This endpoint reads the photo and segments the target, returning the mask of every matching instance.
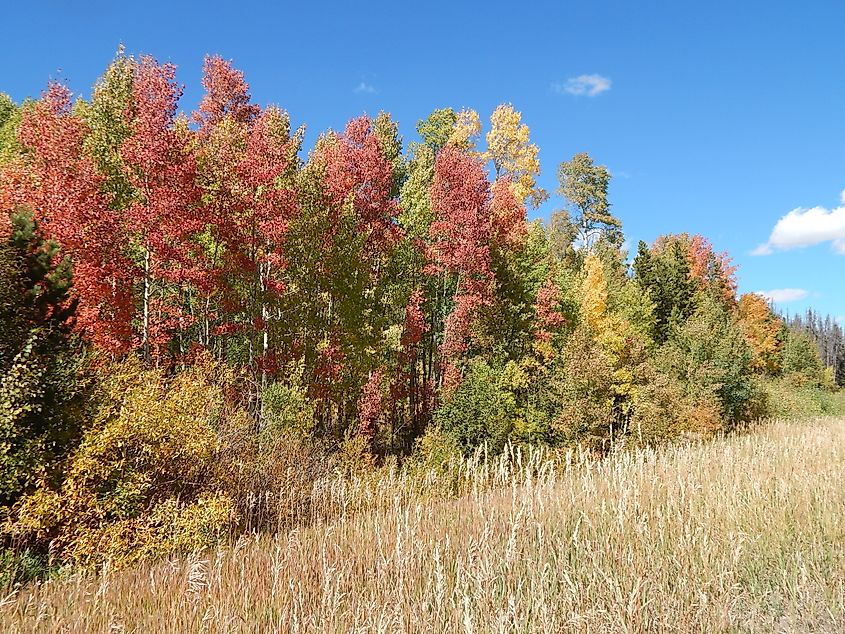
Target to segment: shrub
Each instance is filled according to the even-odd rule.
[[[309,439],[287,434],[281,434],[270,439],[266,438],[260,442],[249,441],[247,445],[231,445],[224,439],[219,465],[220,471],[218,478],[221,488],[229,493],[234,501],[239,530],[251,532],[289,528],[310,517],[312,512],[312,496],[315,482],[326,475],[330,469],[329,454],[322,445]]]
[[[506,443],[511,433],[517,413],[516,396],[508,387],[502,371],[479,359],[471,361],[459,386],[444,402],[434,415],[435,422],[445,432],[453,437],[464,452],[468,453],[485,442],[492,452],[498,452]]]
[[[272,444],[273,438],[282,434],[290,434],[296,437],[303,438],[310,436],[313,430],[315,405],[308,397],[306,389],[298,381],[292,384],[277,382],[267,387],[262,396],[264,422],[262,433],[266,441]]]
[[[137,360],[112,366],[99,395],[101,405],[92,425],[65,467],[64,481],[55,489],[46,482],[16,505],[6,531],[14,539],[44,547],[48,539],[60,560],[88,566],[108,557],[123,564],[149,552],[163,553],[191,545],[207,544],[209,535],[218,534],[231,523],[233,503],[223,495],[216,492],[215,468],[217,464],[219,436],[211,421],[218,420],[222,405],[222,378],[217,367],[207,361],[168,380],[159,370],[142,370]]]
[[[635,444],[646,445],[653,445],[679,439],[696,439],[710,437],[722,428],[723,423],[720,413],[720,403],[714,395],[706,399],[699,396],[696,400],[690,397],[679,379],[658,370],[646,363],[639,371],[639,383],[633,398],[631,417],[628,424],[629,437]]]
[[[449,464],[461,455],[461,449],[454,437],[443,431],[441,427],[433,425],[428,427],[425,433],[417,439],[413,456],[415,465],[423,470],[434,469],[439,472],[443,472]]]
[[[695,403],[709,403],[714,396],[718,399],[720,412],[729,426],[746,419],[748,415],[748,408],[755,395],[751,362],[751,350],[742,332],[731,316],[718,302],[708,298],[694,315],[684,324],[671,328],[670,337],[657,354],[657,364],[662,371],[680,380],[684,387],[685,393]]]
[[[806,384],[796,385],[794,374],[783,378],[763,380],[760,386],[766,397],[767,415],[774,417],[796,417],[820,415],[845,415],[845,392],[835,392],[815,386]]]
[[[274,530],[293,525],[311,515],[311,500],[315,481],[329,472],[328,453],[323,445],[312,437],[314,414],[314,404],[298,384],[288,385],[275,383],[267,388],[263,398],[264,424],[256,435],[254,419],[242,409],[225,412],[217,425],[219,444],[215,473],[212,478],[234,501],[239,530],[251,531]]]
[[[580,326],[570,337],[561,353],[553,362],[538,388],[537,408],[549,418],[555,441],[567,444],[582,443],[595,449],[604,446],[611,433],[614,417],[613,406],[615,393],[614,388],[614,366],[610,357],[599,343],[595,341],[586,327]]]
[[[372,453],[369,440],[364,436],[357,434],[340,443],[338,450],[331,458],[331,465],[334,471],[340,475],[346,477],[362,476],[372,471],[375,466],[375,459]]]

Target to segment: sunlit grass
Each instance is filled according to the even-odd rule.
[[[822,418],[804,422],[775,422],[743,436],[656,451],[624,451],[599,461],[576,455],[524,454],[493,462],[473,461],[443,476],[415,477],[387,470],[376,479],[323,481],[315,495],[319,507],[310,526],[271,537],[242,539],[228,549],[91,577],[77,577],[25,588],[3,600],[0,629],[5,632],[560,632],[845,632],[845,420]],[[447,490],[462,492],[455,500],[442,495]]]

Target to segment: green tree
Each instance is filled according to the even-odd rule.
[[[398,198],[403,184],[407,175],[407,166],[406,161],[402,153],[403,149],[403,141],[398,129],[398,123],[391,118],[391,114],[381,111],[372,122],[373,134],[378,138],[384,158],[392,167],[392,184],[390,192],[391,198]]]
[[[494,296],[489,307],[485,307],[480,325],[482,338],[489,353],[516,361],[530,352],[536,316],[535,305],[538,290],[549,273],[548,245],[542,226],[538,223],[531,223],[524,241],[514,248],[508,248],[494,243],[491,249],[491,264],[496,283]]]
[[[59,462],[75,444],[82,426],[84,395],[76,370],[83,359],[76,350],[69,333],[76,305],[70,294],[71,276],[69,261],[61,257],[57,245],[42,239],[30,212],[20,211],[12,216],[12,234],[0,247],[0,350],[0,503],[9,504],[38,480],[56,477]]]
[[[824,383],[824,367],[815,344],[807,333],[795,330],[787,330],[782,354],[783,358],[782,366],[784,374],[800,385],[808,384],[819,386]]]
[[[715,398],[718,402],[721,414],[729,425],[742,421],[746,416],[748,407],[755,395],[753,379],[752,352],[741,327],[734,316],[714,298],[708,297],[686,322],[673,324],[667,341],[658,353],[658,366],[672,376],[681,380],[689,397],[696,403],[706,403]]]
[[[570,203],[573,213],[570,221],[574,223],[580,243],[588,250],[599,240],[604,240],[617,245],[622,243],[621,221],[612,214],[607,197],[610,173],[605,166],[595,165],[591,157],[586,153],[578,153],[571,160],[561,163],[558,170],[559,187],[558,192]]]
[[[20,121],[20,110],[7,94],[0,93],[0,165],[6,163],[19,152],[21,148],[17,140],[17,132]]]
[[[104,190],[113,195],[111,206],[115,209],[122,209],[129,205],[135,193],[126,173],[126,169],[121,154],[121,146],[131,133],[133,79],[137,62],[131,57],[127,57],[122,45],[105,72],[97,81],[92,91],[91,102],[77,102],[76,109],[88,126],[90,131],[85,142],[85,149],[93,159],[100,173],[105,176]]]
[[[580,261],[579,255],[575,247],[575,243],[578,237],[578,228],[573,221],[568,210],[563,209],[553,212],[547,230],[550,253],[555,260],[565,267],[575,269]]]
[[[420,120],[417,124],[416,129],[422,140],[422,144],[429,148],[435,154],[448,143],[451,136],[458,121],[458,117],[452,108],[436,109],[426,119]]]
[[[665,342],[672,327],[681,323],[693,314],[698,304],[698,283],[690,276],[690,266],[685,252],[677,242],[670,243],[668,247],[662,250],[650,249],[641,241],[638,246],[638,250],[633,266],[636,281],[646,292],[654,305],[654,329],[653,338],[658,343]]]

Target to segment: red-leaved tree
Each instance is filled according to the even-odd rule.
[[[336,420],[343,426],[370,375],[388,362],[382,335],[388,326],[387,291],[391,282],[389,264],[401,237],[397,221],[399,206],[395,197],[394,166],[389,157],[389,153],[368,117],[360,117],[350,121],[343,133],[330,133],[319,142],[306,169],[308,179],[303,193],[309,200],[308,238],[320,257],[312,261],[314,280],[303,281],[301,288],[307,288],[319,310],[310,311],[311,331],[302,335],[312,340],[317,334],[317,357],[311,390],[325,403],[320,412],[336,411]]]
[[[286,356],[287,351],[280,350],[272,335],[278,304],[286,290],[286,268],[285,245],[288,227],[298,210],[294,180],[300,136],[291,136],[288,115],[275,107],[263,109],[250,103],[249,88],[242,73],[218,57],[206,57],[203,82],[206,93],[192,119],[200,124],[199,174],[207,210],[204,227],[208,284],[203,298],[204,312],[201,338],[209,346],[215,336],[240,336],[248,347],[248,363],[256,379],[255,403],[260,405],[260,396],[280,356]]]
[[[736,274],[737,267],[733,265],[728,254],[724,252],[718,253],[714,251],[711,243],[703,236],[697,234],[688,239],[687,254],[690,264],[690,275],[699,282],[702,288],[709,287],[714,289],[724,301],[730,304],[735,304],[737,287]]]
[[[137,65],[133,84],[133,113],[130,125],[131,132],[121,148],[128,179],[135,192],[134,198],[126,212],[128,228],[135,246],[140,252],[137,273],[141,307],[140,344],[145,359],[160,361],[173,338],[192,325],[193,319],[185,309],[185,287],[202,282],[202,267],[197,265],[198,252],[192,248],[191,237],[203,227],[200,191],[196,183],[197,167],[190,133],[185,122],[175,120],[181,89],[175,81],[175,67],[171,64],[159,65],[152,57],[144,56]],[[180,348],[186,343],[180,338]]]
[[[514,195],[509,177],[501,177],[494,182],[491,188],[492,198],[490,205],[492,242],[501,249],[516,251],[524,246],[527,236],[526,212],[525,207]]]
[[[550,343],[554,332],[566,323],[566,319],[560,310],[561,290],[552,278],[548,276],[538,290],[535,306],[535,334],[538,341],[544,343]]]
[[[390,252],[400,235],[396,219],[399,212],[398,202],[392,197],[393,167],[385,157],[380,141],[374,132],[369,118],[364,116],[352,120],[348,123],[344,134],[335,136],[334,142],[324,145],[325,179],[327,191],[333,206],[338,210],[347,202],[351,204],[357,219],[357,230],[366,238],[366,255],[373,258],[383,257]]]
[[[108,201],[101,191],[103,180],[84,151],[83,144],[87,131],[85,123],[71,111],[71,91],[57,83],[52,83],[40,100],[24,112],[19,131],[19,141],[26,151],[25,158],[6,167],[0,178],[0,203],[6,213],[22,206],[32,211],[46,236],[57,241],[72,261],[74,281],[73,294],[78,300],[76,328],[102,349],[114,355],[127,350],[131,343],[132,296],[131,291],[131,266],[125,256],[127,227],[124,216],[108,207]]]
[[[206,92],[192,118],[196,122],[200,124],[200,131],[205,137],[227,118],[236,123],[248,124],[261,113],[260,105],[252,104],[248,85],[245,80],[243,72],[232,67],[231,63],[218,56],[206,56],[204,62],[202,84]]]
[[[430,250],[428,271],[432,273],[445,272],[457,278],[453,309],[446,320],[443,342],[440,347],[444,369],[443,384],[447,391],[455,387],[460,380],[459,359],[468,350],[473,322],[480,307],[489,304],[494,285],[490,254],[491,225],[489,184],[480,161],[472,155],[448,145],[439,152],[435,164],[435,171],[430,193],[435,220],[431,225],[429,231],[432,242]]]

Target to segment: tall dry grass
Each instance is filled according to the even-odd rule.
[[[656,451],[621,452],[599,461],[571,454],[565,459],[537,452],[491,462],[476,461],[428,480],[391,470],[377,479],[323,481],[316,493],[329,519],[273,538],[242,539],[229,549],[92,577],[77,577],[22,589],[1,602],[0,629],[4,632],[821,632],[845,632],[845,419],[817,419],[805,422],[775,422],[743,436]],[[457,499],[442,499],[444,490],[464,491]]]

